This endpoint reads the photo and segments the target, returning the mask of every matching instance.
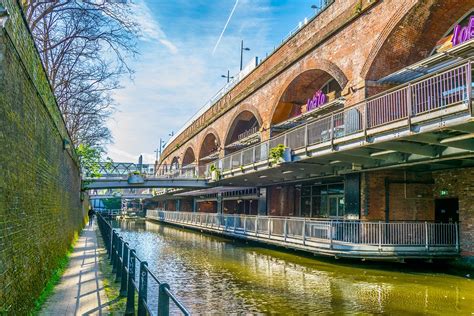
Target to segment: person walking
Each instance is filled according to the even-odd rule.
[[[88,212],[89,222],[89,226],[92,226],[93,218],[93,217],[95,213],[95,212],[91,207]]]

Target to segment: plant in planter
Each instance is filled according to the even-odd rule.
[[[211,180],[216,181],[218,181],[220,178],[220,172],[218,168],[213,164],[210,167],[211,176]]]
[[[278,145],[270,149],[269,156],[271,162],[277,164],[278,164],[282,162],[290,162],[291,160],[291,152],[290,148],[287,147],[282,144],[278,144]]]
[[[240,168],[241,172],[244,172],[244,166],[242,165],[240,165]]]
[[[138,171],[133,171],[133,172],[129,174],[128,181],[129,184],[140,184],[144,183],[144,179],[140,172]]]

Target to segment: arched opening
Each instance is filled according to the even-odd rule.
[[[173,158],[170,165],[170,169],[173,170],[178,170],[179,168],[179,156],[178,158],[177,156]]]
[[[199,153],[199,164],[201,165],[206,164],[215,160],[219,158],[220,143],[218,139],[214,133],[209,133],[204,139],[201,146]]]
[[[183,157],[182,163],[183,167],[195,163],[195,155],[193,150],[190,146],[186,151]]]
[[[342,87],[334,77],[326,71],[318,69],[314,69],[303,72],[299,75],[291,82],[283,93],[273,114],[272,119],[272,133],[277,133],[298,125],[310,115],[320,115],[324,112],[334,111],[336,107],[342,107],[342,103],[333,102],[341,97]]]
[[[230,153],[260,141],[260,123],[256,116],[250,111],[244,110],[234,119],[228,131],[227,136],[225,142],[225,146],[226,154]]]
[[[405,82],[429,72],[427,68],[407,70],[407,74],[411,72],[408,76],[400,76],[385,80],[386,77],[408,66],[421,61],[433,54],[452,47],[451,41],[454,25],[472,12],[472,5],[469,1],[447,0],[436,0],[432,1],[421,1],[410,9],[394,26],[390,33],[384,37],[381,35],[378,41],[383,44],[376,46],[370,56],[372,56],[364,67],[361,75],[368,81],[378,81],[384,77],[383,83],[397,84]],[[371,96],[388,88],[378,85],[367,87],[367,95]]]

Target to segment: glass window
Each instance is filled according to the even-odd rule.
[[[309,186],[303,186],[302,188],[301,195],[304,196],[311,196],[311,187]]]
[[[309,197],[302,197],[301,200],[301,216],[303,217],[307,217],[311,216],[311,198]]]

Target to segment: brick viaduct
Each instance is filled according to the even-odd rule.
[[[242,113],[253,114],[260,128],[262,140],[267,140],[270,136],[270,127],[277,114],[285,104],[285,98],[293,94],[309,96],[330,78],[336,80],[341,89],[341,96],[346,99],[345,106],[349,106],[390,87],[374,83],[380,78],[430,55],[438,40],[444,36],[451,26],[472,8],[472,1],[440,0],[335,0],[333,4],[312,20],[264,61],[251,73],[229,91],[215,104],[174,139],[164,150],[160,164],[182,163],[187,164],[194,162],[203,165],[199,160],[217,147],[221,158],[225,153],[223,149],[228,140],[235,121]]]

